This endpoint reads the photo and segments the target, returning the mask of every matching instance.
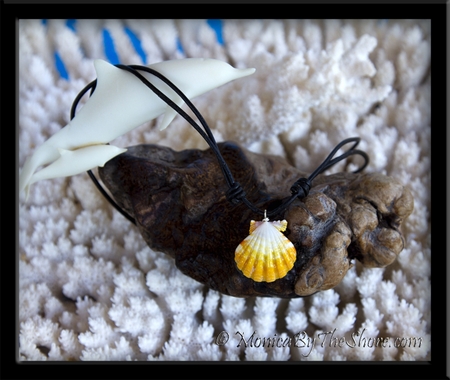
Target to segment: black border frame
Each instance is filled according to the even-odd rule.
[[[431,145],[432,153],[431,169],[433,173],[431,194],[432,204],[432,247],[435,253],[432,264],[432,337],[431,362],[313,362],[258,363],[249,368],[252,376],[259,378],[366,378],[449,379],[449,370],[446,365],[448,357],[448,298],[446,274],[448,267],[446,238],[448,229],[446,219],[443,223],[438,211],[447,210],[447,181],[441,179],[447,174],[447,160],[445,156],[447,139],[446,123],[447,95],[447,34],[446,25],[448,9],[445,2],[382,1],[333,3],[328,1],[303,2],[297,1],[283,1],[279,3],[223,1],[212,4],[197,1],[183,4],[175,0],[114,2],[85,0],[65,2],[16,0],[0,3],[2,57],[0,61],[1,73],[2,110],[1,115],[2,177],[11,175],[14,181],[4,181],[1,191],[3,228],[1,263],[1,304],[3,311],[0,315],[1,331],[1,377],[13,379],[39,379],[86,378],[90,377],[114,379],[152,378],[159,376],[166,378],[182,377],[193,378],[240,377],[242,369],[234,366],[252,363],[218,363],[140,362],[72,363],[66,362],[18,363],[16,358],[17,334],[16,307],[15,292],[11,291],[12,283],[10,273],[14,266],[17,275],[16,257],[11,252],[11,236],[9,226],[14,219],[16,252],[18,247],[17,188],[17,165],[12,169],[10,154],[11,133],[15,140],[17,150],[17,134],[11,123],[17,120],[17,20],[21,18],[131,18],[148,13],[152,18],[169,14],[174,18],[183,18],[187,8],[201,18],[235,18],[237,14],[246,18],[265,17],[292,18],[295,14],[309,18],[404,18],[432,19],[432,141]],[[154,369],[120,368],[116,366],[129,365],[164,365],[156,374]],[[88,371],[87,365],[102,365],[100,377]],[[212,365],[200,371],[194,367],[190,372],[188,365]],[[109,4],[99,9],[87,5]],[[300,5],[295,13],[288,5]],[[242,4],[255,4],[245,11]],[[68,368],[53,368],[54,365],[71,366]],[[168,3],[178,5],[167,8]],[[151,5],[162,4],[156,8]],[[18,290],[16,276],[15,285]]]

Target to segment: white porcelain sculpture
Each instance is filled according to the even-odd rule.
[[[116,67],[102,60],[95,60],[94,64],[97,75],[97,84],[93,94],[70,122],[35,150],[32,156],[27,159],[19,176],[19,192],[25,190],[28,197],[30,185],[39,180],[74,175],[103,165],[112,158],[127,150],[105,144],[150,120],[165,114],[159,129],[164,129],[173,120],[177,113],[136,77],[131,73]],[[211,59],[192,58],[161,62],[149,66],[169,79],[190,99],[200,95],[233,80],[252,74],[256,69],[237,69],[222,61]],[[143,76],[179,106],[183,105],[183,100],[168,86],[154,75],[140,71]],[[35,170],[44,165],[49,165],[40,171]]]

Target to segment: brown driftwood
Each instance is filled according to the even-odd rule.
[[[285,212],[271,219],[287,219],[288,225],[285,234],[293,243],[297,251],[297,259],[293,268],[285,277],[270,283],[254,281],[246,277],[237,269],[234,259],[235,249],[248,234],[251,219],[261,220],[243,204],[233,205],[226,199],[227,186],[216,158],[211,150],[187,150],[176,152],[169,148],[156,145],[140,145],[129,148],[127,152],[116,157],[99,170],[101,178],[119,205],[135,218],[142,235],[149,246],[173,257],[177,266],[183,273],[212,288],[226,294],[239,297],[256,296],[299,297],[332,288],[338,284],[352,265],[351,260],[356,259],[368,267],[383,267],[392,263],[405,246],[400,228],[402,221],[413,211],[413,199],[409,190],[393,178],[377,173],[364,174],[342,173],[327,176],[321,175],[316,178],[308,196],[294,201]],[[219,143],[220,150],[234,177],[243,187],[249,200],[262,209],[273,209],[290,195],[289,188],[299,178],[308,176],[278,157],[252,153],[233,143]]]

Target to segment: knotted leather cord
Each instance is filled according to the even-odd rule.
[[[352,155],[361,155],[364,159],[364,164],[353,173],[361,172],[368,164],[369,158],[365,152],[355,149],[360,141],[360,137],[354,137],[346,139],[339,143],[322,163],[306,178],[301,178],[294,183],[290,190],[292,195],[275,209],[269,210],[260,209],[252,204],[246,197],[245,192],[239,183],[235,181],[233,176],[220,151],[216,141],[208,125],[200,113],[188,98],[168,79],[160,73],[148,67],[137,65],[123,65],[119,64],[115,66],[133,74],[167,104],[171,107],[196,129],[199,134],[204,138],[216,156],[229,188],[226,194],[227,198],[232,204],[236,205],[242,202],[252,211],[257,214],[269,217],[281,213],[297,198],[303,199],[307,196],[311,187],[314,178],[332,166]],[[165,83],[180,96],[198,119],[203,127],[203,129],[183,110],[150,82],[141,74],[137,70],[145,71],[157,77]],[[125,211],[107,194],[90,169],[88,173],[93,182],[105,198],[124,216],[135,225],[136,221]],[[91,96],[95,89],[97,81],[95,80],[90,83],[78,94],[73,103],[71,110],[71,119],[75,118],[75,112],[79,101],[86,92],[91,88]],[[334,156],[341,147],[351,142],[355,143],[349,149],[339,156],[333,159]]]

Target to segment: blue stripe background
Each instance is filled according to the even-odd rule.
[[[114,41],[106,27],[102,32],[105,56],[108,61],[113,64],[117,64],[121,63],[118,55],[115,49]],[[143,65],[147,64],[146,59],[146,55],[142,47],[141,42],[135,33],[130,28],[125,27],[125,32],[129,38],[136,52],[140,57]],[[217,42],[222,45],[224,44],[222,29],[222,20],[218,19],[208,19],[207,24],[215,31]],[[64,63],[61,57],[56,50],[54,53],[55,66],[61,78],[69,80],[69,76]],[[68,19],[65,24],[76,33],[76,19]],[[183,52],[183,47],[179,38],[178,37],[176,42],[178,51]],[[42,23],[47,26],[47,20],[43,19]]]

